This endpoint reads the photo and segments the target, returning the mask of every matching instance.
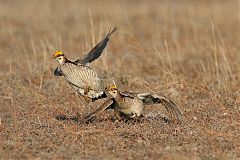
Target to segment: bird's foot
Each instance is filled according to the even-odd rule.
[[[84,89],[84,95],[87,95],[88,94],[90,90],[90,86],[86,86]]]

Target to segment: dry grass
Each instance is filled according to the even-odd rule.
[[[239,1],[235,0],[191,1],[109,1],[62,1],[38,1],[16,0],[8,1],[0,0],[0,53],[1,59],[0,68],[0,159],[19,159],[46,158],[59,159],[66,158],[81,159],[215,159],[235,159],[240,158],[240,89],[240,34]],[[115,76],[119,87],[133,91],[154,91],[164,93],[177,102],[184,114],[187,125],[179,126],[173,123],[167,124],[156,118],[139,122],[111,122],[111,112],[100,115],[97,120],[89,124],[83,124],[72,120],[58,121],[56,115],[63,114],[74,117],[78,113],[82,114],[97,106],[100,102],[95,103],[89,108],[83,107],[82,102],[66,84],[62,78],[52,76],[52,71],[57,65],[48,55],[50,50],[59,49],[64,51],[70,58],[74,59],[89,51],[94,44],[101,39],[110,27],[116,25],[119,29],[113,36],[101,59],[93,63],[92,67],[107,77]],[[162,109],[158,106],[146,108],[148,113],[161,113]]]

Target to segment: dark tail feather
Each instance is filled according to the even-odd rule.
[[[168,111],[170,114],[174,114],[178,121],[181,122],[182,122],[182,118],[183,114],[182,113],[175,103],[171,100],[164,96],[161,97],[161,102],[163,103],[165,107]]]
[[[104,91],[104,93],[98,97],[92,98],[92,102],[96,101],[97,100],[102,99],[107,97],[107,95]]]
[[[144,105],[148,105],[162,103],[165,107],[168,112],[171,116],[171,120],[172,119],[174,115],[176,117],[178,121],[182,121],[182,116],[183,116],[180,110],[174,102],[169,99],[165,96],[164,95],[160,95],[148,93],[140,93],[142,94],[138,94],[138,97],[142,100]]]

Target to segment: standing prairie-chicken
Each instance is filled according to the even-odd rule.
[[[90,98],[93,102],[94,101],[98,99],[107,97],[107,96],[104,89],[102,77],[96,73],[93,69],[88,66],[87,63],[89,63],[93,61],[98,58],[101,54],[107,43],[111,34],[117,29],[115,27],[114,30],[110,30],[106,37],[90,51],[91,52],[82,59],[79,59],[75,61],[72,61],[67,58],[61,51],[55,51],[52,56],[52,58],[57,60],[60,66],[55,70],[54,74],[58,76],[64,76],[65,79],[76,92],[80,95],[84,97],[87,102]]]
[[[143,116],[144,111],[144,107],[145,105],[149,105],[161,103],[165,106],[166,110],[171,114],[171,118],[174,115],[177,120],[181,121],[182,117],[182,113],[181,112],[174,102],[162,95],[155,94],[151,93],[139,93],[121,92],[117,89],[116,85],[106,87],[106,91],[113,97],[107,100],[96,110],[88,115],[84,117],[84,121],[88,121],[99,113],[109,108],[114,109],[115,114],[119,120],[120,119],[123,118],[132,119]]]

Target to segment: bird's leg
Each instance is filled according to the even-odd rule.
[[[85,86],[84,89],[84,95],[87,95],[88,94],[90,90],[90,86]]]
[[[83,96],[84,99],[87,104],[87,105],[91,102],[91,98],[87,97],[88,96]]]
[[[92,103],[92,99],[88,97],[88,94],[90,90],[90,86],[85,86],[84,89],[84,95],[83,96],[85,100],[87,103],[88,105],[91,101]]]
[[[114,110],[114,113],[116,117],[116,121],[121,121],[122,119],[121,114],[122,116],[121,112],[120,112],[116,110]]]
[[[83,117],[83,121],[86,122],[87,122],[91,120],[93,118],[98,114],[99,114],[104,111],[113,104],[114,104],[113,100],[111,99],[106,100],[99,108],[98,108],[94,111],[87,115]]]

